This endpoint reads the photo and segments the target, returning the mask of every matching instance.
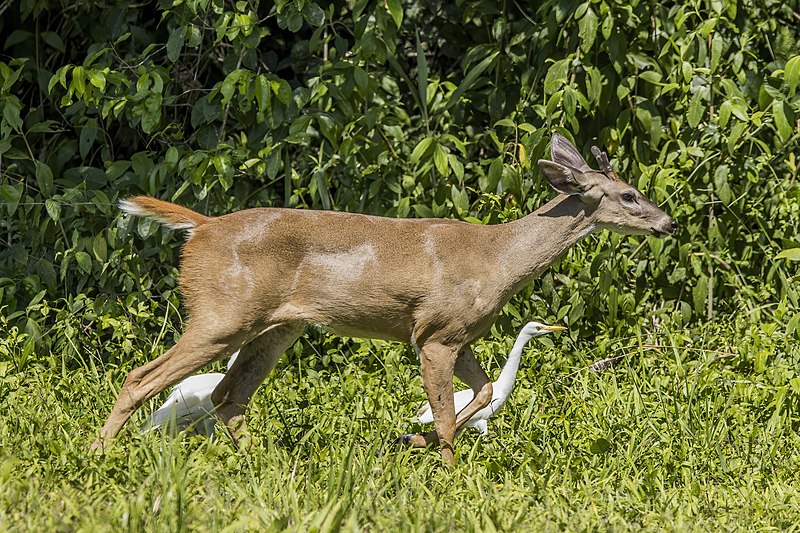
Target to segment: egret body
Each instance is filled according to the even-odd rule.
[[[493,383],[493,393],[492,398],[488,405],[470,418],[464,425],[476,428],[485,436],[488,432],[488,420],[502,409],[513,389],[521,358],[522,351],[527,343],[531,338],[552,332],[566,330],[564,326],[551,326],[535,322],[529,322],[521,330],[497,381]],[[473,392],[470,388],[455,393],[454,397],[455,409],[457,413],[469,404],[473,397]],[[425,403],[416,414],[420,423],[429,423],[434,421],[430,403]]]
[[[176,385],[163,405],[152,414],[141,428],[142,433],[158,427],[166,427],[172,430],[179,431],[192,428],[196,434],[208,436],[213,435],[217,418],[213,414],[215,410],[211,397],[214,390],[224,377],[224,373],[207,373],[188,377]],[[238,356],[238,352],[233,354],[227,364],[229,370]]]

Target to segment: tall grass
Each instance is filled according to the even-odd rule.
[[[441,467],[437,451],[392,450],[387,444],[400,433],[420,428],[410,419],[424,397],[414,354],[399,344],[364,342],[342,350],[340,344],[314,339],[291,351],[255,397],[247,414],[253,439],[249,450],[237,450],[222,436],[215,439],[134,431],[158,402],[144,406],[102,456],[89,455],[87,448],[108,412],[127,371],[152,357],[142,353],[124,364],[65,364],[59,354],[35,354],[20,368],[15,357],[0,365],[0,529],[12,531],[221,531],[278,530],[313,531],[402,529],[410,531],[491,530],[792,530],[800,523],[800,438],[797,434],[800,381],[793,376],[798,350],[779,330],[732,323],[686,331],[663,330],[629,339],[573,340],[566,336],[546,344],[534,341],[524,356],[518,386],[505,411],[489,422],[493,437],[485,441],[469,430],[456,442],[457,466],[451,470]],[[510,338],[484,340],[475,348],[480,360],[495,373],[512,343]],[[586,370],[593,361],[613,355],[625,356],[614,368],[600,373]]]

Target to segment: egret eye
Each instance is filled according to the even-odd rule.
[[[622,200],[626,202],[633,202],[635,201],[635,197],[634,193],[630,191],[625,191],[621,196]]]

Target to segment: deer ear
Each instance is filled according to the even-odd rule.
[[[587,190],[586,184],[581,182],[585,181],[582,173],[566,166],[555,162],[541,159],[538,162],[539,167],[551,186],[557,191],[564,194],[571,195],[581,194]]]
[[[581,171],[589,171],[591,168],[577,149],[568,139],[563,136],[555,133],[552,137],[551,144],[552,161],[559,164]]]

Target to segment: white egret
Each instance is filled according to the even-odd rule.
[[[514,386],[523,348],[531,338],[552,332],[565,330],[568,328],[561,326],[551,326],[535,322],[529,322],[521,330],[497,381],[493,382],[493,390],[492,399],[488,405],[470,418],[463,427],[473,427],[477,429],[485,436],[488,432],[488,419],[500,411],[510,395]],[[475,393],[470,389],[455,392],[454,399],[456,413],[460,412],[472,399]],[[420,409],[417,414],[420,423],[430,423],[434,421],[430,404],[426,403]]]
[[[213,415],[215,409],[211,397],[214,390],[224,377],[224,373],[207,373],[188,377],[176,385],[163,405],[156,410],[142,426],[141,431],[146,432],[159,427],[165,427],[175,431],[180,431],[191,427],[195,434],[210,436],[214,435],[214,430],[217,418]],[[227,363],[227,369],[231,368],[239,353],[235,352]]]

